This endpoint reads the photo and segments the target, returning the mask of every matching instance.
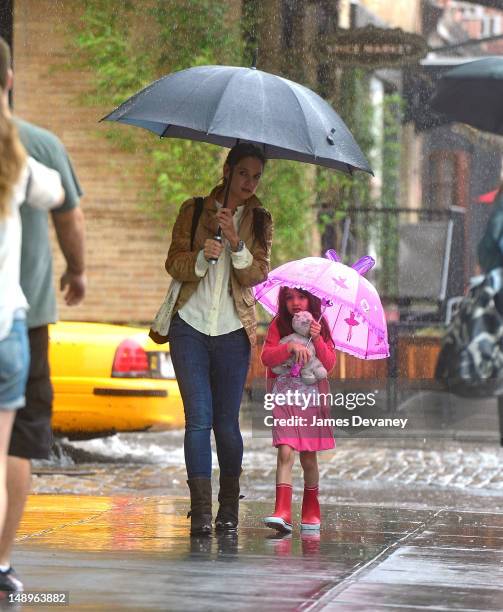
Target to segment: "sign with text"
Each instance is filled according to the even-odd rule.
[[[367,27],[348,30],[339,29],[334,35],[320,37],[316,45],[316,54],[319,61],[328,62],[343,66],[376,68],[397,67],[417,63],[428,54],[428,46],[424,38],[417,34],[406,32],[399,28],[389,29],[368,25]]]

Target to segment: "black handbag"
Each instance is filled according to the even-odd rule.
[[[503,268],[496,268],[470,287],[468,293],[462,300],[459,307],[446,331],[436,366],[435,377],[448,391],[463,397],[487,397],[494,396],[500,387],[503,387],[503,317],[497,308],[498,295],[503,287]]]

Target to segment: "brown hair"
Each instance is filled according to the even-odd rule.
[[[26,153],[19,139],[16,128],[11,120],[4,115],[0,102],[0,220],[7,216],[13,188],[20,176],[23,167],[26,161]],[[8,72],[11,62],[11,56],[9,47],[3,38],[0,37],[0,95],[4,94],[7,84]]]
[[[266,158],[262,150],[256,145],[251,143],[243,142],[237,144],[231,148],[224,163],[230,166],[235,166],[243,159],[248,157],[257,158],[261,163],[264,168],[266,164]]]
[[[226,158],[225,163],[232,167],[236,166],[241,160],[250,157],[257,159],[261,162],[263,167],[265,167],[267,160],[263,152],[258,146],[251,143],[244,142],[236,145],[230,150]],[[265,232],[265,225],[266,219],[271,219],[269,214],[264,208],[253,208],[253,237],[257,240],[264,250],[267,250],[267,242]],[[226,178],[223,177],[217,188],[223,189],[226,185]]]
[[[288,312],[286,300],[286,294],[291,288],[286,286],[282,286],[279,291],[278,298],[278,313],[276,318],[277,322],[277,326],[281,337],[294,333],[292,326],[292,315]],[[316,321],[321,318],[321,300],[309,292],[299,288],[295,289],[304,296],[308,298],[308,310]],[[320,321],[321,327],[321,337],[327,342],[333,342],[331,336],[328,324],[324,316]]]
[[[11,66],[11,56],[10,49],[6,41],[0,36],[0,89],[5,90],[7,86],[8,71]]]

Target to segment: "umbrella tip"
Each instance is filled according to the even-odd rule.
[[[253,69],[257,69],[256,68],[258,53],[258,48],[255,48],[253,52],[252,60],[252,64],[251,68]]]

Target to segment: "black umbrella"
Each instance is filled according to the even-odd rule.
[[[183,138],[231,147],[241,140],[261,145],[267,158],[285,159],[310,163],[350,173],[355,169],[372,173],[368,162],[343,121],[327,102],[308,88],[284,78],[252,68],[225,66],[201,66],[179,71],[161,78],[134,95],[103,119],[134,125],[149,130],[162,137]]]
[[[447,121],[454,121],[468,124],[479,129],[497,134],[503,134],[503,57],[488,57],[463,64],[445,73],[438,82],[437,90],[431,101],[431,105],[434,110],[444,115]]]

